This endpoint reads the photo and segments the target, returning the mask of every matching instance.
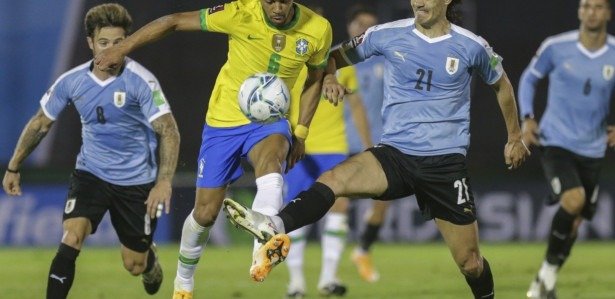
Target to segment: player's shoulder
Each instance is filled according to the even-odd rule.
[[[92,64],[92,60],[91,60],[70,69],[59,76],[56,81],[56,84],[60,82],[72,82],[84,76],[89,72],[91,64]]]
[[[138,82],[149,84],[147,85],[157,84],[157,80],[153,73],[136,61],[129,58],[126,58],[125,72],[127,72],[127,77]]]
[[[318,14],[309,8],[305,6],[295,2],[297,9],[297,13],[299,14],[299,18],[298,22],[308,26],[299,26],[302,27],[307,27],[313,30],[319,30],[320,32],[331,31],[331,25],[328,19]]]
[[[579,36],[579,30],[574,30],[570,31],[564,32],[558,34],[547,37],[542,43],[538,51],[540,53],[546,49],[550,47],[556,47],[565,46],[577,43]]]
[[[607,37],[607,45],[610,49],[615,50],[615,36],[608,34]]]
[[[402,19],[389,22],[376,25],[369,28],[366,33],[384,33],[397,31],[406,29],[414,26],[415,20],[414,18],[408,18],[406,19]]]

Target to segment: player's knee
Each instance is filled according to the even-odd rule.
[[[135,276],[139,275],[144,271],[145,267],[145,261],[141,261],[131,258],[124,258],[123,261],[124,268],[132,275]]]
[[[218,215],[218,211],[216,210],[214,211],[211,207],[211,205],[196,205],[193,211],[193,216],[196,222],[200,225],[204,227],[208,227],[212,226],[215,222]]]
[[[63,243],[71,247],[79,249],[82,247],[85,238],[86,237],[81,234],[73,230],[65,230],[62,240],[62,244]]]
[[[477,254],[472,253],[474,254],[470,254],[465,258],[458,264],[460,270],[464,276],[471,277],[475,278],[480,276],[482,270],[482,266],[481,261]]]
[[[577,188],[571,189],[564,192],[561,197],[560,202],[561,206],[570,214],[577,215],[581,213],[585,204],[585,193],[583,188],[579,187]]]
[[[337,175],[334,171],[330,170],[325,172],[317,179],[317,182],[319,182],[328,186],[333,192],[336,196],[342,191],[344,186],[343,182],[340,181],[339,175]]]

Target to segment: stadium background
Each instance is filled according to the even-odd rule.
[[[91,58],[91,53],[86,44],[82,22],[85,10],[104,1],[78,0],[18,1],[0,1],[0,168],[4,170],[20,132],[30,116],[37,110],[40,97],[60,73]],[[472,146],[468,157],[478,204],[482,239],[489,241],[544,240],[554,210],[541,205],[547,190],[536,153],[519,171],[506,171],[502,155],[506,132],[493,91],[479,81],[474,88],[472,111]],[[138,50],[130,56],[149,68],[159,79],[171,104],[181,132],[182,141],[171,215],[162,218],[157,237],[159,243],[177,241],[181,223],[193,204],[196,160],[207,101],[217,73],[226,56],[226,36],[191,32],[174,34],[157,43]],[[10,199],[0,194],[0,246],[55,246],[61,236],[61,219],[67,179],[80,145],[80,121],[74,110],[69,108],[56,123],[52,131],[27,162],[23,169],[24,195],[22,199]],[[463,0],[464,26],[484,37],[504,59],[504,65],[515,88],[522,72],[543,39],[547,36],[579,27],[576,12],[578,1],[547,0],[543,1],[507,1]],[[421,220],[413,200],[396,201],[382,238],[387,241],[429,241],[438,239],[436,227]],[[609,150],[601,181],[600,208],[593,223],[583,225],[580,238],[615,239],[615,174],[613,150]],[[338,42],[346,38],[344,8],[354,3],[365,3],[375,6],[382,22],[406,17],[410,14],[408,0],[320,1],[297,1],[323,6],[334,28],[334,40]],[[173,0],[119,1],[133,16],[135,29],[164,14],[213,6],[223,1]],[[231,196],[246,202],[250,201],[254,191],[251,177],[247,176],[235,184]],[[89,243],[103,245],[116,244],[115,235],[107,220]],[[211,243],[224,244],[234,241],[233,234],[226,234],[225,217],[220,217]],[[369,205],[362,200],[353,206],[353,220]],[[541,85],[537,99],[544,99],[546,83]],[[615,33],[613,25],[608,30]]]

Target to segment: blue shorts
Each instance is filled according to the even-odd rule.
[[[202,134],[202,142],[197,162],[198,164],[196,188],[215,188],[225,186],[237,180],[243,173],[240,163],[242,158],[246,157],[253,146],[270,135],[279,134],[285,136],[290,144],[291,140],[290,125],[286,119],[280,119],[279,121],[269,124],[264,124],[252,123],[242,126],[223,128],[218,128],[205,125]]]
[[[288,173],[284,175],[284,187],[283,192],[284,200],[284,204],[286,204],[294,199],[300,192],[308,189],[316,180],[320,175],[345,160],[348,156],[344,154],[314,154],[310,155],[307,155],[294,166]]]

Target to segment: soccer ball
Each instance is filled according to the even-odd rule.
[[[238,100],[240,108],[247,118],[254,122],[263,123],[269,123],[277,121],[287,113],[290,105],[290,93],[288,88],[282,79],[273,74],[267,73],[260,73],[248,77],[241,85],[238,96]]]

